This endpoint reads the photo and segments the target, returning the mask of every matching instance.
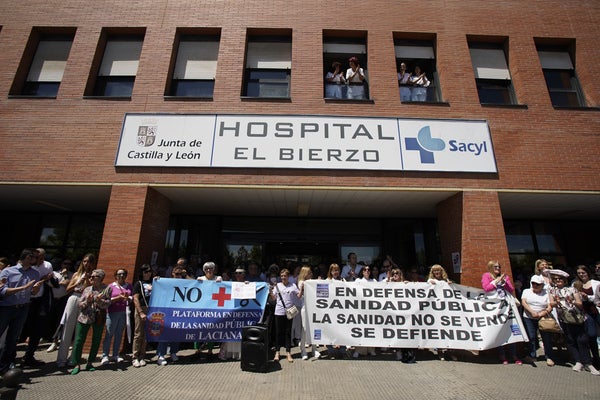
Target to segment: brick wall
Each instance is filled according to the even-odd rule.
[[[600,152],[598,133],[599,111],[557,110],[551,106],[535,47],[534,38],[570,38],[576,41],[576,69],[588,102],[593,106],[600,104],[600,83],[596,66],[600,64],[600,50],[597,45],[599,12],[594,0],[567,4],[557,1],[532,1],[526,6],[536,13],[523,12],[523,4],[501,1],[472,1],[468,6],[458,1],[433,2],[389,1],[350,2],[331,11],[328,3],[311,1],[299,3],[250,1],[225,5],[220,1],[171,2],[159,1],[116,2],[50,1],[40,4],[5,2],[0,5],[0,78],[0,143],[3,150],[3,181],[75,182],[236,184],[245,181],[263,184],[331,185],[389,187],[437,187],[503,189],[599,190],[600,167],[595,158]],[[460,174],[403,173],[368,171],[322,173],[302,170],[255,171],[251,176],[224,169],[186,169],[165,175],[161,169],[115,169],[114,163],[124,112],[320,114],[334,115],[485,119],[490,125],[499,171],[497,176]],[[176,28],[193,26],[222,28],[214,97],[212,101],[167,101],[163,98]],[[247,101],[240,99],[247,28],[292,28],[293,46],[291,102]],[[70,26],[78,28],[57,99],[28,99],[7,97],[32,26]],[[147,30],[131,101],[82,99],[101,30],[107,27],[141,27]],[[322,29],[367,31],[368,65],[373,104],[334,104],[322,100]],[[393,32],[431,33],[436,36],[437,63],[443,100],[450,106],[399,103],[393,45]],[[509,44],[509,63],[519,102],[529,108],[480,107],[465,35],[507,36]],[[408,17],[405,11],[416,8],[426,8],[426,18]],[[34,149],[36,158],[23,157]]]

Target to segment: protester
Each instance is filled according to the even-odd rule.
[[[180,359],[177,355],[180,346],[179,342],[163,342],[158,343],[157,351],[156,353],[158,358],[156,363],[160,366],[164,366],[168,363],[166,359],[167,354],[170,354],[170,362],[176,362]],[[171,278],[178,279],[187,279],[183,276],[185,270],[180,267],[176,265],[172,270],[171,274]],[[214,273],[214,262],[212,265],[212,270]],[[205,273],[206,272],[209,268],[205,269]]]
[[[524,289],[521,299],[521,303],[524,309],[523,320],[527,334],[530,340],[526,345],[528,349],[528,353],[526,361],[532,363],[537,359],[537,335],[538,329],[542,340],[545,358],[547,366],[554,366],[553,353],[552,333],[539,330],[539,318],[551,316],[552,307],[550,301],[545,281],[541,275],[533,275],[530,280],[530,288]]]
[[[38,293],[42,284],[39,280],[40,278],[39,272],[31,268],[37,261],[37,256],[34,251],[28,249],[24,249],[21,254],[17,265],[3,268],[0,272],[0,282],[2,282],[2,286],[0,286],[0,336],[6,331],[5,345],[0,351],[0,374],[6,372],[9,368],[14,367],[16,356],[18,340],[26,320],[32,295]]]
[[[502,272],[500,263],[496,260],[492,260],[488,262],[487,267],[488,271],[483,274],[481,281],[483,290],[489,295],[497,296],[499,298],[504,298],[509,295],[513,295],[514,297],[515,290],[509,276]],[[521,365],[522,361],[517,356],[516,351],[516,347],[514,343],[510,343],[499,347],[499,357],[502,364],[507,365],[508,363],[506,352],[508,350],[515,364]]]
[[[298,298],[301,300],[299,305],[300,307],[300,315],[299,317],[301,325],[301,332],[300,345],[301,355],[303,360],[307,360],[309,358],[306,349],[306,330],[305,328],[306,310],[304,306],[304,289],[305,281],[312,279],[313,274],[311,269],[309,265],[304,265],[301,269],[298,278],[298,289],[299,287]],[[313,343],[312,347],[312,351],[315,358],[320,358],[320,353],[317,348]]]
[[[120,268],[115,273],[116,280],[110,285],[111,289],[111,301],[108,310],[106,322],[106,331],[103,344],[103,352],[101,364],[105,365],[109,363],[109,356],[111,341],[113,341],[112,362],[122,362],[123,358],[119,356],[119,352],[124,329],[129,325],[129,307],[133,289],[131,285],[125,281],[128,274],[126,269]],[[130,339],[129,333],[130,327],[127,336]]]
[[[576,288],[567,286],[567,280],[569,274],[559,269],[552,269],[550,272],[554,285],[550,290],[550,305],[556,309],[561,327],[563,330],[569,351],[576,362],[572,369],[577,372],[584,370],[590,371],[592,375],[600,375],[600,372],[592,364],[589,345],[589,337],[586,332],[583,322],[584,316],[582,299],[580,294]]]
[[[337,345],[326,345],[328,350],[327,354],[331,360],[341,356],[343,357],[347,357],[346,348],[345,346]],[[341,277],[341,270],[339,265],[335,263],[332,263],[329,268],[327,275],[327,280],[332,281],[336,280],[341,281],[345,281],[345,279]],[[350,253],[348,257],[350,259],[352,254],[355,253]]]
[[[74,367],[71,372],[71,376],[80,373],[80,364],[83,347],[90,327],[92,327],[92,341],[87,360],[86,371],[94,371],[93,363],[96,357],[100,344],[100,342],[106,319],[106,312],[111,300],[111,287],[104,284],[103,281],[105,274],[104,270],[100,269],[94,269],[90,276],[93,283],[84,289],[81,297],[78,302],[79,312],[76,329],[72,358],[72,363]]]
[[[57,366],[60,368],[67,366],[67,358],[74,333],[76,328],[79,311],[78,302],[85,288],[92,284],[90,274],[96,268],[96,256],[88,252],[83,258],[77,270],[71,279],[67,287],[67,291],[70,295],[61,320],[62,332],[60,339],[60,344],[57,356]]]
[[[284,268],[280,272],[281,283],[277,283],[271,293],[271,299],[275,301],[275,313],[276,349],[274,361],[279,361],[280,357],[280,350],[285,345],[287,361],[291,363],[293,362],[291,351],[291,336],[292,320],[287,318],[286,313],[286,309],[294,305],[294,300],[298,295],[299,291],[297,286],[289,281],[290,271]]]
[[[140,272],[139,281],[134,285],[133,294],[133,300],[135,309],[134,314],[135,321],[133,345],[132,347],[133,353],[133,358],[132,365],[136,368],[142,367],[146,365],[146,349],[147,345],[145,324],[146,324],[150,298],[152,290],[152,269],[148,264],[144,264],[141,268]]]
[[[370,266],[366,265],[361,268],[359,273],[359,277],[354,281],[358,283],[372,282],[376,282],[377,279],[371,278],[371,270]],[[353,358],[358,358],[362,352],[364,355],[368,354],[372,356],[376,356],[375,347],[365,346],[356,346],[353,353]]]

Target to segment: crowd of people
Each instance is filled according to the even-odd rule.
[[[348,68],[344,70],[340,61],[336,61],[332,62],[331,66],[325,77],[325,97],[332,99],[346,99],[363,100],[368,98],[366,71],[360,65],[358,58],[354,56],[348,59]],[[432,84],[420,66],[416,65],[412,73],[407,71],[406,63],[402,62],[397,76],[400,89],[400,98],[402,102],[423,102],[427,100],[427,88]]]
[[[146,328],[152,287],[155,280],[163,277],[209,281],[266,282],[270,293],[264,319],[270,321],[272,336],[270,340],[276,363],[284,358],[290,363],[294,362],[292,348],[299,345],[302,359],[316,358],[355,358],[377,355],[376,347],[347,347],[340,345],[327,345],[325,354],[308,340],[303,322],[306,313],[303,302],[305,281],[312,279],[369,282],[383,281],[400,283],[425,282],[430,285],[449,285],[453,283],[444,267],[439,264],[432,265],[426,273],[416,267],[403,270],[390,256],[370,265],[358,261],[356,253],[348,254],[346,264],[342,267],[338,264],[312,266],[289,263],[281,268],[274,264],[263,270],[258,263],[251,261],[232,272],[225,270],[219,274],[217,264],[209,261],[196,270],[182,257],[172,266],[162,271],[145,264],[139,268],[139,275],[129,283],[127,268],[116,268],[113,282],[107,284],[105,271],[97,268],[97,260],[94,254],[86,254],[76,266],[68,258],[53,265],[45,260],[45,249],[24,249],[16,265],[10,266],[7,258],[0,258],[0,374],[16,365],[17,343],[28,342],[21,364],[26,367],[38,367],[44,364],[33,356],[42,338],[51,339],[47,352],[57,351],[56,366],[76,376],[81,370],[83,348],[91,327],[92,333],[89,353],[84,368],[93,372],[97,354],[101,350],[100,365],[125,362],[124,349],[130,347],[132,366],[138,368],[148,364]],[[547,366],[554,366],[556,353],[565,342],[575,372],[588,371],[594,375],[600,375],[599,343],[597,332],[600,327],[600,262],[593,269],[583,265],[575,267],[576,275],[573,280],[565,269],[555,268],[546,260],[536,260],[534,274],[529,278],[530,287],[522,290],[522,277],[512,280],[497,260],[490,260],[482,276],[481,287],[490,296],[513,296],[520,309],[526,333],[530,339],[521,349],[513,343],[498,348],[499,361],[504,364],[535,363],[540,347]],[[241,342],[220,343],[192,343],[197,354],[206,349],[211,359],[215,348],[219,348],[218,359],[241,359]],[[178,361],[179,343],[154,343],[158,366]],[[397,359],[407,364],[416,362],[416,349],[399,348],[394,350]],[[455,355],[447,349],[433,349],[441,360],[456,359]],[[287,315],[292,307],[298,310],[295,316]]]

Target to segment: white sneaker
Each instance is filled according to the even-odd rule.
[[[53,341],[46,351],[49,352],[49,353],[54,351],[58,349],[58,343],[54,342]]]
[[[600,375],[600,371],[599,371],[591,364],[589,364],[585,366],[585,369],[588,370],[591,374],[596,376]]]
[[[140,362],[139,363],[140,367],[143,367],[147,365],[146,361],[143,359],[138,361]]]
[[[175,354],[171,354],[171,361],[173,362],[177,362],[179,359],[179,357]]]
[[[139,368],[141,365],[139,360],[135,359],[134,359],[132,363],[132,366],[135,368]]]
[[[315,358],[319,358],[321,357],[321,353],[319,351],[315,350],[314,352],[314,356]]]
[[[165,357],[160,356],[157,361],[157,363],[159,366],[163,366],[167,365],[167,361],[163,358]]]
[[[359,358],[359,354],[356,350],[353,354],[353,358]]]
[[[124,361],[124,359],[122,357],[118,356],[117,357],[113,357],[112,361],[118,363],[120,363]]]
[[[307,356],[306,354],[302,356],[302,360],[306,360],[304,361],[308,360],[309,356],[308,358],[308,354]]]
[[[576,372],[580,372],[584,369],[584,365],[582,363],[578,362],[573,366],[572,370]]]
[[[109,364],[109,358],[107,356],[103,356],[101,360],[101,365],[105,365]]]

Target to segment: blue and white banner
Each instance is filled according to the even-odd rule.
[[[164,167],[279,168],[419,171],[475,172],[496,173],[497,169],[489,127],[486,121],[333,116],[253,115],[209,114],[205,115],[153,114],[132,114],[125,114],[115,166]]]
[[[426,283],[368,282],[346,282],[322,280],[310,280],[305,282],[305,323],[308,341],[313,344],[405,348],[442,348],[472,350],[484,350],[515,342],[528,341],[527,336],[513,297],[500,298],[486,295],[482,290],[454,284],[439,283],[435,285]]]
[[[211,341],[220,342],[241,341],[241,331],[244,326],[255,325],[261,320],[265,307],[269,290],[265,283],[255,283],[255,297],[245,296],[236,296],[232,289],[235,282],[221,282],[180,279],[161,278],[153,282],[148,314],[147,329],[147,341],[163,342],[168,341],[178,342]]]

